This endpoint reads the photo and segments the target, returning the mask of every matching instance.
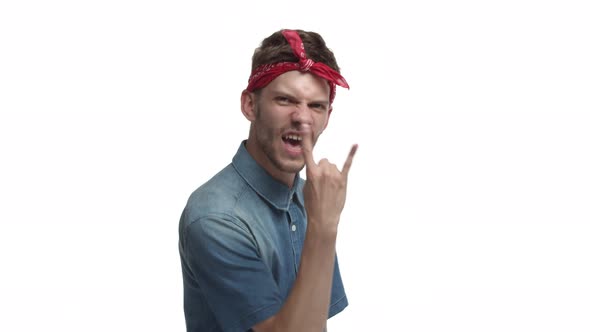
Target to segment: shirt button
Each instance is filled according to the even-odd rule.
[[[291,229],[294,233],[295,232],[297,228],[295,224],[292,224]]]

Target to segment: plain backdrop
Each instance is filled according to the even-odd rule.
[[[348,202],[342,215],[337,248],[350,306],[329,322],[329,331],[478,331],[590,331],[590,12],[586,1],[237,1],[5,1],[0,4],[0,331],[183,331],[182,280],[177,246],[179,217],[190,193],[229,162],[250,125],[239,110],[239,96],[249,77],[252,52],[266,36],[283,27],[319,31],[335,54],[351,90],[338,89],[331,121],[315,150],[316,158],[326,157],[340,165],[353,142],[360,146],[350,174]]]

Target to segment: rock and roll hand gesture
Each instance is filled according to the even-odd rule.
[[[331,163],[325,158],[316,163],[313,156],[313,142],[311,130],[308,126],[303,133],[303,154],[306,166],[306,182],[303,189],[305,205],[308,216],[308,227],[318,227],[318,230],[336,232],[342,210],[343,210],[346,198],[347,180],[354,156],[358,147],[357,143],[353,145],[341,171],[335,165]]]

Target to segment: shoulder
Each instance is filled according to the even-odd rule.
[[[230,164],[193,192],[189,198],[181,216],[179,228],[179,237],[181,250],[195,254],[206,255],[214,252],[224,252],[234,247],[253,247],[254,241],[246,220],[239,212],[242,206],[247,204],[250,188]]]
[[[229,221],[235,219],[236,205],[240,204],[241,198],[248,189],[247,184],[235,170],[231,164],[223,169],[209,180],[194,191],[190,196],[183,211],[181,221],[181,227],[186,227],[199,220],[204,219],[224,220]]]

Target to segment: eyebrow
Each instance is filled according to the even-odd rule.
[[[273,99],[279,96],[283,96],[288,98],[299,102],[301,100],[289,93],[283,91],[277,90],[271,90],[272,96],[273,94]],[[327,100],[317,100],[313,101],[313,100],[307,103],[310,104],[321,104],[324,106],[328,107],[329,105],[329,101]]]

